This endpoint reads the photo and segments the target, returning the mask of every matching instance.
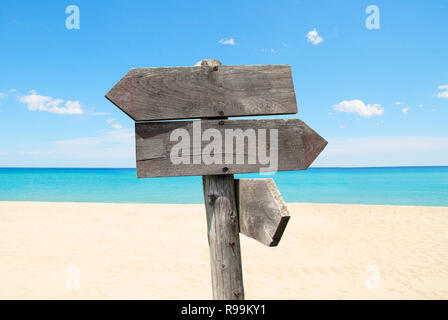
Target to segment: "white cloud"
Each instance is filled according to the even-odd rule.
[[[403,106],[401,110],[403,114],[407,114],[410,109],[410,107],[404,102],[403,102],[397,101],[399,102],[395,102],[394,105],[401,106]]]
[[[288,48],[288,46],[285,42],[281,42],[282,46],[286,48]]]
[[[79,101],[70,101],[68,100],[65,105],[66,105],[65,111],[62,113],[72,113],[76,114],[83,113],[82,106]]]
[[[235,40],[234,38],[231,38],[227,39],[221,39],[218,41],[220,44],[227,45],[235,45]]]
[[[36,151],[22,151],[17,153],[20,155],[28,156],[45,155],[50,154],[53,152],[50,150],[38,150]]]
[[[65,148],[70,148],[74,149],[79,148],[86,148],[95,147],[99,145],[101,140],[96,137],[90,137],[86,138],[77,138],[68,140],[54,141],[49,144],[54,147]]]
[[[17,145],[15,149],[7,150],[9,152],[0,158],[0,166],[31,167],[102,167],[135,167],[135,149],[134,128],[127,129],[117,129],[90,135],[65,140],[24,143]]]
[[[328,144],[322,153],[313,164],[313,166],[332,166],[330,167],[345,166],[387,166],[444,165],[448,165],[448,137],[442,137],[406,136],[404,137],[368,137],[346,138],[335,138],[327,137]],[[433,157],[436,153],[437,157]]]
[[[441,98],[448,98],[448,85],[439,85],[438,88],[441,92],[437,93],[436,97]]]
[[[3,93],[0,92],[0,100],[3,99],[7,97],[7,94]],[[0,105],[2,105],[1,102]]]
[[[324,39],[319,35],[317,30],[314,27],[314,29],[308,32],[306,38],[307,36],[307,41],[312,43],[313,45],[317,45],[322,42],[323,42]]]
[[[64,100],[60,99],[55,99],[51,97],[39,95],[35,90],[32,90],[29,95],[24,96],[20,97],[19,101],[23,103],[27,104],[28,110],[33,111],[45,111],[50,113],[63,114],[82,114],[83,112],[82,106],[79,101],[66,101],[64,106]]]
[[[356,99],[349,101],[345,100],[333,106],[335,111],[350,113],[356,113],[363,117],[369,118],[372,116],[380,116],[384,114],[384,108],[379,104],[365,104],[363,101]]]
[[[112,128],[118,129],[122,129],[123,127],[119,124],[116,122],[114,118],[109,118],[105,120],[107,121],[106,122],[110,124]]]
[[[346,128],[346,125],[345,124],[341,124],[339,127],[339,128],[344,129]]]
[[[272,48],[267,49],[269,48],[265,48],[260,50],[261,52],[265,52],[274,53],[278,51]]]
[[[14,89],[10,89],[9,92],[11,93],[15,93],[17,90],[13,88]]]
[[[57,155],[61,157],[84,159],[90,160],[95,159],[118,159],[116,158],[132,160],[134,154],[134,129],[119,129],[102,133],[96,136],[78,138],[66,140],[54,141],[49,144],[53,149],[53,154]]]

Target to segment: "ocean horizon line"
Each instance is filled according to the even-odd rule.
[[[394,166],[387,165],[383,166],[321,166],[317,167],[311,166],[307,169],[298,171],[304,171],[310,169],[358,169],[381,168],[441,168],[448,167],[448,165],[419,165],[399,166],[401,165]],[[47,166],[39,167],[20,167],[8,166],[4,167],[0,166],[0,169],[127,169],[132,170],[130,169],[136,170],[136,167],[45,167]],[[282,172],[292,172],[287,170],[285,171],[275,171],[279,173]]]
[[[101,201],[102,202],[94,201],[59,201],[23,200],[1,200],[0,198],[0,203],[45,203],[52,204],[50,203],[67,204],[95,204],[112,205],[116,204],[121,205],[174,205],[178,206],[185,205],[204,205],[204,202],[137,202],[123,202]],[[433,208],[448,207],[448,205],[443,206],[433,205],[409,204],[387,204],[369,203],[331,202],[322,202],[300,201],[285,201],[286,204],[306,204],[343,206],[386,206],[409,207],[426,207]]]
[[[397,167],[313,167],[308,170],[275,172],[271,175],[262,175],[258,173],[236,174],[235,179],[256,178],[272,178],[277,186],[286,202],[313,203],[369,204],[394,205],[448,206],[448,166],[401,166]],[[44,167],[2,167],[0,171],[0,201],[89,202],[138,203],[203,203],[202,176],[173,177],[167,178],[137,179],[135,168],[61,167],[56,168]]]

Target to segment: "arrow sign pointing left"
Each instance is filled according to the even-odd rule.
[[[142,68],[132,69],[106,94],[106,98],[136,121],[140,121],[237,116],[267,115],[276,114],[297,114],[297,107],[290,65],[263,65],[261,66],[208,66],[157,68]]]

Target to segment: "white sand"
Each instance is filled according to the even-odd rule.
[[[205,213],[202,205],[106,204],[15,202],[0,202],[0,299],[30,298],[49,299],[81,298],[192,299],[211,299],[208,247],[206,233]],[[288,204],[292,217],[279,246],[271,249],[241,235],[246,299],[414,299],[448,299],[448,208],[388,206],[300,204]],[[76,289],[76,269],[80,272],[80,288]]]

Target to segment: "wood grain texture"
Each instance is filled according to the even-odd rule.
[[[205,62],[198,66],[190,67],[155,68],[142,68],[132,69],[106,94],[106,98],[136,121],[202,118],[217,117],[281,114],[297,114],[297,107],[290,65],[233,66],[216,66]]]
[[[283,234],[290,217],[285,203],[280,193],[272,179],[236,179],[235,186],[239,219],[240,232],[245,235],[271,247],[277,246]]]
[[[258,137],[255,145],[248,147],[247,139],[245,139],[243,152],[236,150],[236,139],[230,152],[226,152],[226,143],[222,144],[221,152],[212,152],[216,157],[222,159],[222,164],[217,163],[205,164],[200,160],[204,154],[204,148],[211,141],[201,141],[199,146],[194,146],[190,141],[189,156],[189,163],[174,164],[170,158],[170,154],[174,145],[178,144],[180,140],[170,141],[170,134],[177,129],[184,129],[192,138],[194,123],[200,121],[176,121],[174,122],[162,122],[136,123],[135,127],[136,145],[137,174],[139,178],[148,177],[186,176],[201,175],[215,175],[239,173],[260,172],[260,169],[269,167],[269,165],[260,161],[258,149],[260,145]],[[265,129],[266,135],[265,143],[266,147],[266,154],[270,155],[272,150],[269,130],[278,129],[278,171],[307,169],[326,145],[326,141],[302,121],[298,119],[272,119],[270,120],[200,120],[201,133],[210,128],[218,130],[224,139],[227,129],[232,130],[241,129],[244,133],[248,129],[252,129],[257,133],[261,129]],[[243,157],[244,163],[236,164],[237,157]],[[249,163],[249,157],[256,157],[255,163]],[[226,157],[233,158],[233,164],[226,162]]]
[[[239,238],[239,230],[236,205],[235,189],[234,188],[235,184],[233,175],[222,176],[218,175],[203,176],[203,184],[204,196],[207,218],[207,225],[210,253],[210,257],[213,295],[214,299],[244,300],[244,289],[243,285],[241,253]],[[206,59],[198,62],[195,66],[220,66],[222,62],[212,59]]]
[[[222,175],[220,176],[213,176],[203,177],[204,199],[206,208],[208,237],[210,251],[213,297],[216,300],[244,300],[244,294],[241,255],[239,232],[238,217],[235,198],[234,179],[233,175]]]

